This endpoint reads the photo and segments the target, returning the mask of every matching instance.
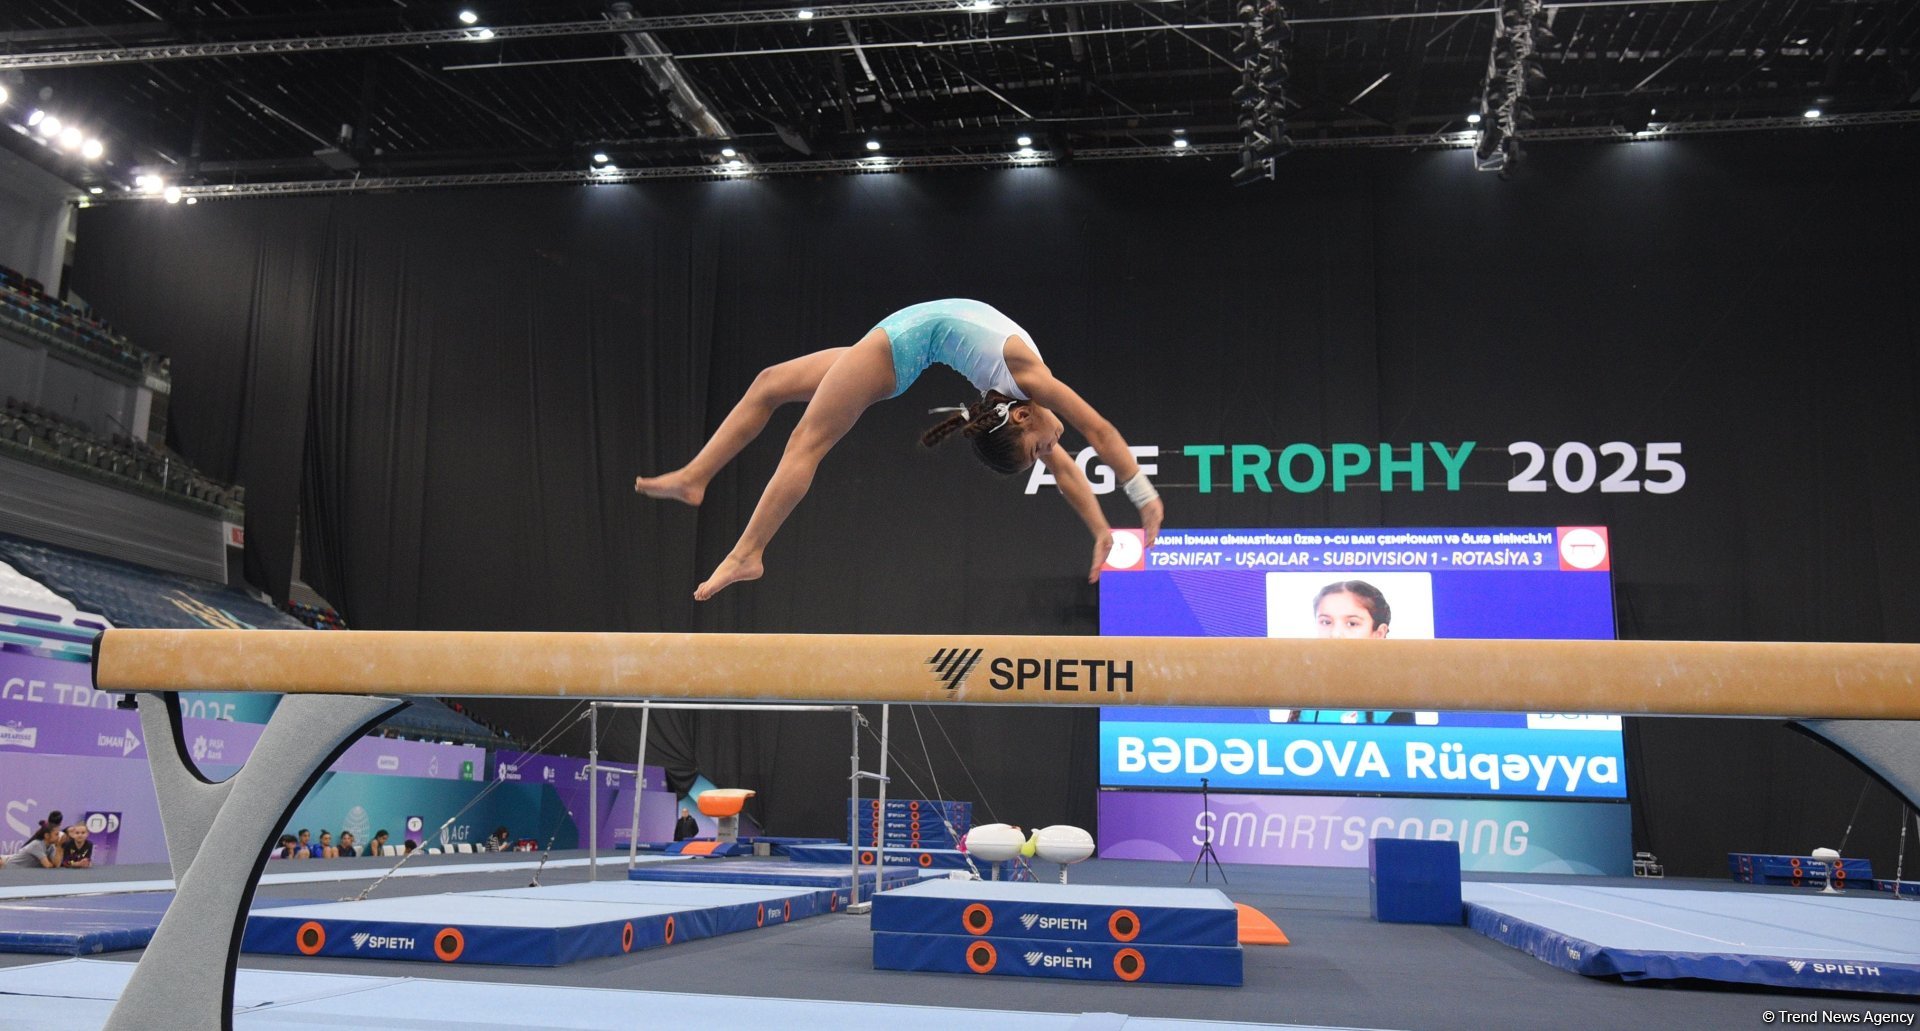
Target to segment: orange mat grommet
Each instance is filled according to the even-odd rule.
[[[631,952],[634,941],[634,929],[631,922],[626,922],[623,927],[621,933],[621,946],[623,954]]]
[[[963,927],[969,932],[976,935],[983,935],[989,932],[993,925],[993,913],[989,907],[980,903],[975,903],[968,906],[963,912],[962,919]]]
[[[670,914],[666,919],[664,927],[664,940],[665,944],[672,944],[675,938],[676,928],[675,918]]]
[[[1137,938],[1141,930],[1140,920],[1132,910],[1120,909],[1111,914],[1108,923],[1108,928],[1112,936],[1118,941],[1129,942]]]
[[[997,951],[990,942],[976,941],[969,945],[965,954],[968,967],[975,973],[986,974],[992,971],[997,961]]]
[[[455,962],[464,951],[464,936],[458,929],[449,927],[441,930],[434,937],[433,946],[436,957],[445,962]]]
[[[326,934],[324,926],[316,921],[307,921],[300,926],[296,933],[296,946],[301,953],[310,956],[318,954],[326,943]]]
[[[1144,956],[1137,950],[1130,947],[1119,951],[1114,957],[1113,966],[1116,975],[1125,981],[1136,981],[1145,974]]]

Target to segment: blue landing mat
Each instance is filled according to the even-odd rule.
[[[334,1031],[344,1027],[403,1027],[419,1031],[462,1031],[477,1027],[539,1028],[548,1031],[586,1031],[656,1025],[672,1027],[749,1026],[794,1031],[898,1031],[903,1028],[992,1028],[996,1031],[1244,1031],[1285,1026],[1293,1031],[1319,1031],[1294,1025],[1270,1025],[1124,1016],[1116,1013],[1047,1013],[891,1004],[742,997],[427,979],[368,977],[241,969],[235,980],[235,1027],[241,1031]],[[133,969],[128,963],[65,960],[0,970],[0,1025],[80,1031],[101,1028]]]
[[[889,864],[912,865],[924,870],[968,870],[966,854],[956,849],[904,848],[889,845],[884,852]],[[850,867],[853,857],[853,849],[843,843],[791,846],[787,853],[792,862]],[[997,865],[1010,875],[1012,863],[997,864],[975,861],[983,877],[992,875],[988,873]],[[877,852],[873,847],[864,846],[859,850],[862,866],[872,866]]]
[[[1529,884],[1469,883],[1462,886],[1470,928],[1561,968],[1592,976],[1616,976],[1628,981],[1709,980],[1817,990],[1920,995],[1920,907],[1881,896],[1838,896]]]
[[[873,949],[875,969],[1005,975],[1123,982],[1239,986],[1243,978],[1243,951],[1240,947],[1186,946],[1087,941],[1038,940],[1009,937],[875,931]]]
[[[839,909],[845,900],[832,889],[618,881],[484,892],[410,896],[354,902],[301,905],[251,915],[242,941],[243,951],[262,953],[528,966],[553,966],[783,923]]]
[[[130,894],[66,897],[0,902],[0,953],[82,956],[146,947],[172,899],[172,891]],[[254,905],[261,909],[299,904],[298,900],[260,899]]]
[[[852,886],[851,872],[817,864],[801,864],[782,859],[728,859],[702,863],[674,865],[670,868],[646,867],[629,870],[628,879],[635,881],[669,881],[706,884],[743,884],[788,886],[846,890]],[[918,867],[888,866],[881,890],[917,883],[920,879]],[[866,895],[873,887],[876,871],[866,867],[861,874],[862,895]]]
[[[1063,941],[1238,947],[1238,910],[1219,890],[954,880],[942,878],[885,893],[876,898],[871,922],[874,930],[944,935],[997,935]]]

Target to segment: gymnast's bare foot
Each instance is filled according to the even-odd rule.
[[[763,566],[758,555],[742,558],[730,554],[716,569],[710,577],[696,589],[694,596],[697,601],[706,601],[732,583],[756,580],[764,574]]]
[[[655,477],[637,477],[635,481],[636,492],[648,497],[675,500],[698,508],[704,497],[704,484],[694,484],[679,471]]]

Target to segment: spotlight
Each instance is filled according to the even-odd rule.
[[[101,187],[95,186],[89,188],[88,192],[92,195],[98,196],[104,193],[104,189]]]
[[[726,166],[729,170],[738,171],[744,167],[743,163],[739,158],[734,158],[726,161]]]
[[[140,191],[149,194],[161,191],[165,185],[164,181],[158,176],[150,175],[142,175],[136,179],[136,184]]]
[[[869,139],[865,145],[867,150],[871,152],[878,152],[881,148],[881,143],[876,139]],[[1817,111],[1813,114],[1817,115]]]
[[[734,147],[723,147],[721,151],[721,155],[726,158],[734,158],[738,154]]]
[[[1482,120],[1482,116],[1477,113],[1471,113],[1466,118],[1468,124],[1478,125]]]
[[[811,20],[815,15],[811,9],[802,9],[797,12],[796,17],[800,20]]]
[[[82,132],[75,126],[66,126],[59,135],[57,142],[61,148],[70,150],[80,146],[84,139]]]
[[[1020,157],[1029,158],[1035,156],[1035,150],[1029,145],[1022,145],[1017,152]]]
[[[197,197],[191,196],[185,197],[185,203],[189,205],[197,204]]]
[[[473,25],[477,23],[478,17],[477,13],[469,9],[464,9],[459,12],[458,18],[464,24],[469,25]]]
[[[1822,117],[1822,110],[1817,107],[1807,108],[1803,115],[1804,119],[1813,120]]]
[[[1810,43],[1810,39],[1809,38],[1800,38],[1795,41],[1795,45],[1804,46]]]
[[[38,131],[43,137],[52,138],[61,131],[62,124],[57,117],[48,115],[38,124]]]
[[[604,164],[609,161],[609,156],[604,152],[595,152],[592,156],[592,160],[598,164]]]
[[[993,0],[973,0],[968,5],[969,9],[978,12],[992,11],[996,5]]]
[[[96,138],[89,138],[82,144],[82,156],[88,160],[97,160],[104,154],[104,146],[101,141]]]
[[[1033,142],[1031,136],[1023,134],[1016,138],[1016,145],[1023,148],[1031,147]]]
[[[495,33],[490,27],[481,27],[477,33],[477,38],[483,40],[488,40],[494,38]]]
[[[4,105],[9,98],[10,94],[4,86],[0,86],[0,105]]]
[[[1185,149],[1189,147],[1189,141],[1183,136],[1177,137],[1173,140],[1172,145],[1175,149]]]
[[[30,127],[35,127],[39,125],[46,116],[45,112],[36,108],[28,115],[27,124]]]
[[[182,192],[180,188],[176,186],[168,186],[164,191],[163,195],[166,202],[170,204],[178,204],[182,199]]]

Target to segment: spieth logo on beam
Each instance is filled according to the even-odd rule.
[[[947,691],[956,691],[965,686],[966,680],[984,653],[984,649],[941,649],[927,661],[937,679]]]

